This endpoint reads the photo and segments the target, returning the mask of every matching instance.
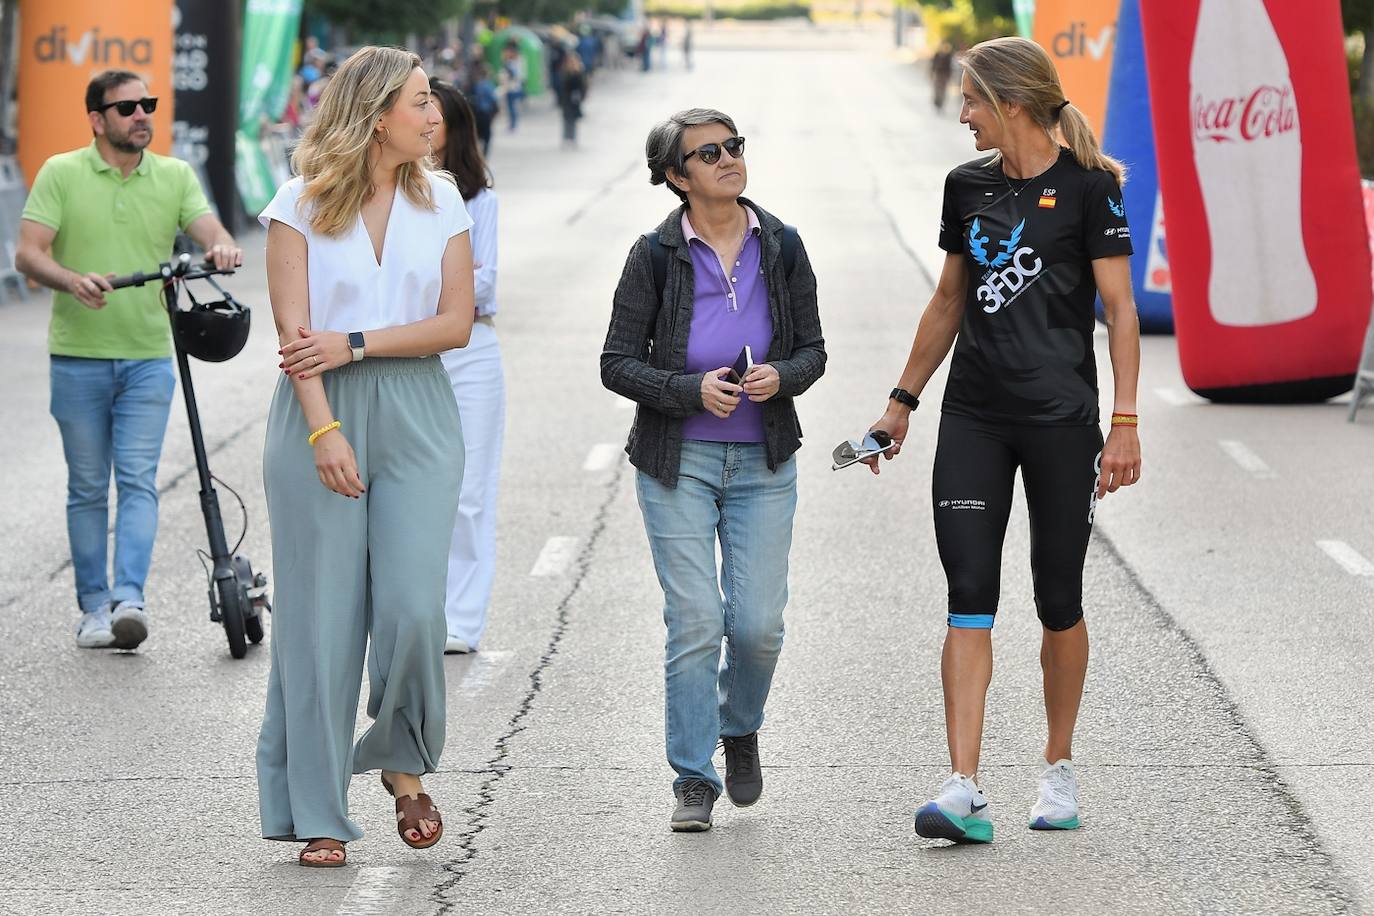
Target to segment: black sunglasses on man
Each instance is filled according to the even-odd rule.
[[[141,107],[146,114],[151,114],[155,111],[158,101],[157,97],[146,97],[136,100],[124,100],[106,103],[92,110],[102,113],[113,107],[122,117],[130,117],[134,112],[136,107]]]
[[[683,155],[684,165],[686,160],[695,155],[706,165],[713,165],[721,158],[722,150],[729,153],[732,158],[741,159],[744,153],[745,138],[741,136],[733,136],[720,143],[707,143]]]

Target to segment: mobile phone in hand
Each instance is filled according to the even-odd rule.
[[[742,385],[744,377],[753,366],[752,352],[749,346],[745,344],[730,371],[729,375],[726,376],[726,380],[737,385]]]

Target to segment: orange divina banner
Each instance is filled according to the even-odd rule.
[[[158,98],[158,107],[153,116],[153,141],[150,148],[159,153],[170,153],[173,98],[173,0],[141,0],[135,3],[118,3],[107,0],[21,0],[18,81],[18,160],[26,179],[31,182],[47,157],[88,144],[92,138],[84,103],[86,86],[93,75],[108,69],[128,69],[144,78],[150,94]]]
[[[1103,134],[1113,56],[1117,39],[1116,31],[1119,6],[1118,0],[1038,0],[1035,10],[1033,37],[1050,55],[1056,66],[1067,98],[1086,115],[1097,137],[1101,138]]]

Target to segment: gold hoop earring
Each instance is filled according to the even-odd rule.
[[[378,132],[374,132],[374,138],[379,145],[384,145],[390,141],[390,130],[385,126],[381,126],[378,131],[385,131],[385,136],[378,136]]]

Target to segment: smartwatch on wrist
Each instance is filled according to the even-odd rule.
[[[362,360],[365,354],[365,346],[364,335],[360,332],[350,332],[347,336],[348,345],[351,350],[352,357],[352,361],[355,362]]]
[[[895,400],[914,411],[919,405],[919,399],[907,391],[899,387],[895,387],[891,392],[889,396],[890,400]]]

